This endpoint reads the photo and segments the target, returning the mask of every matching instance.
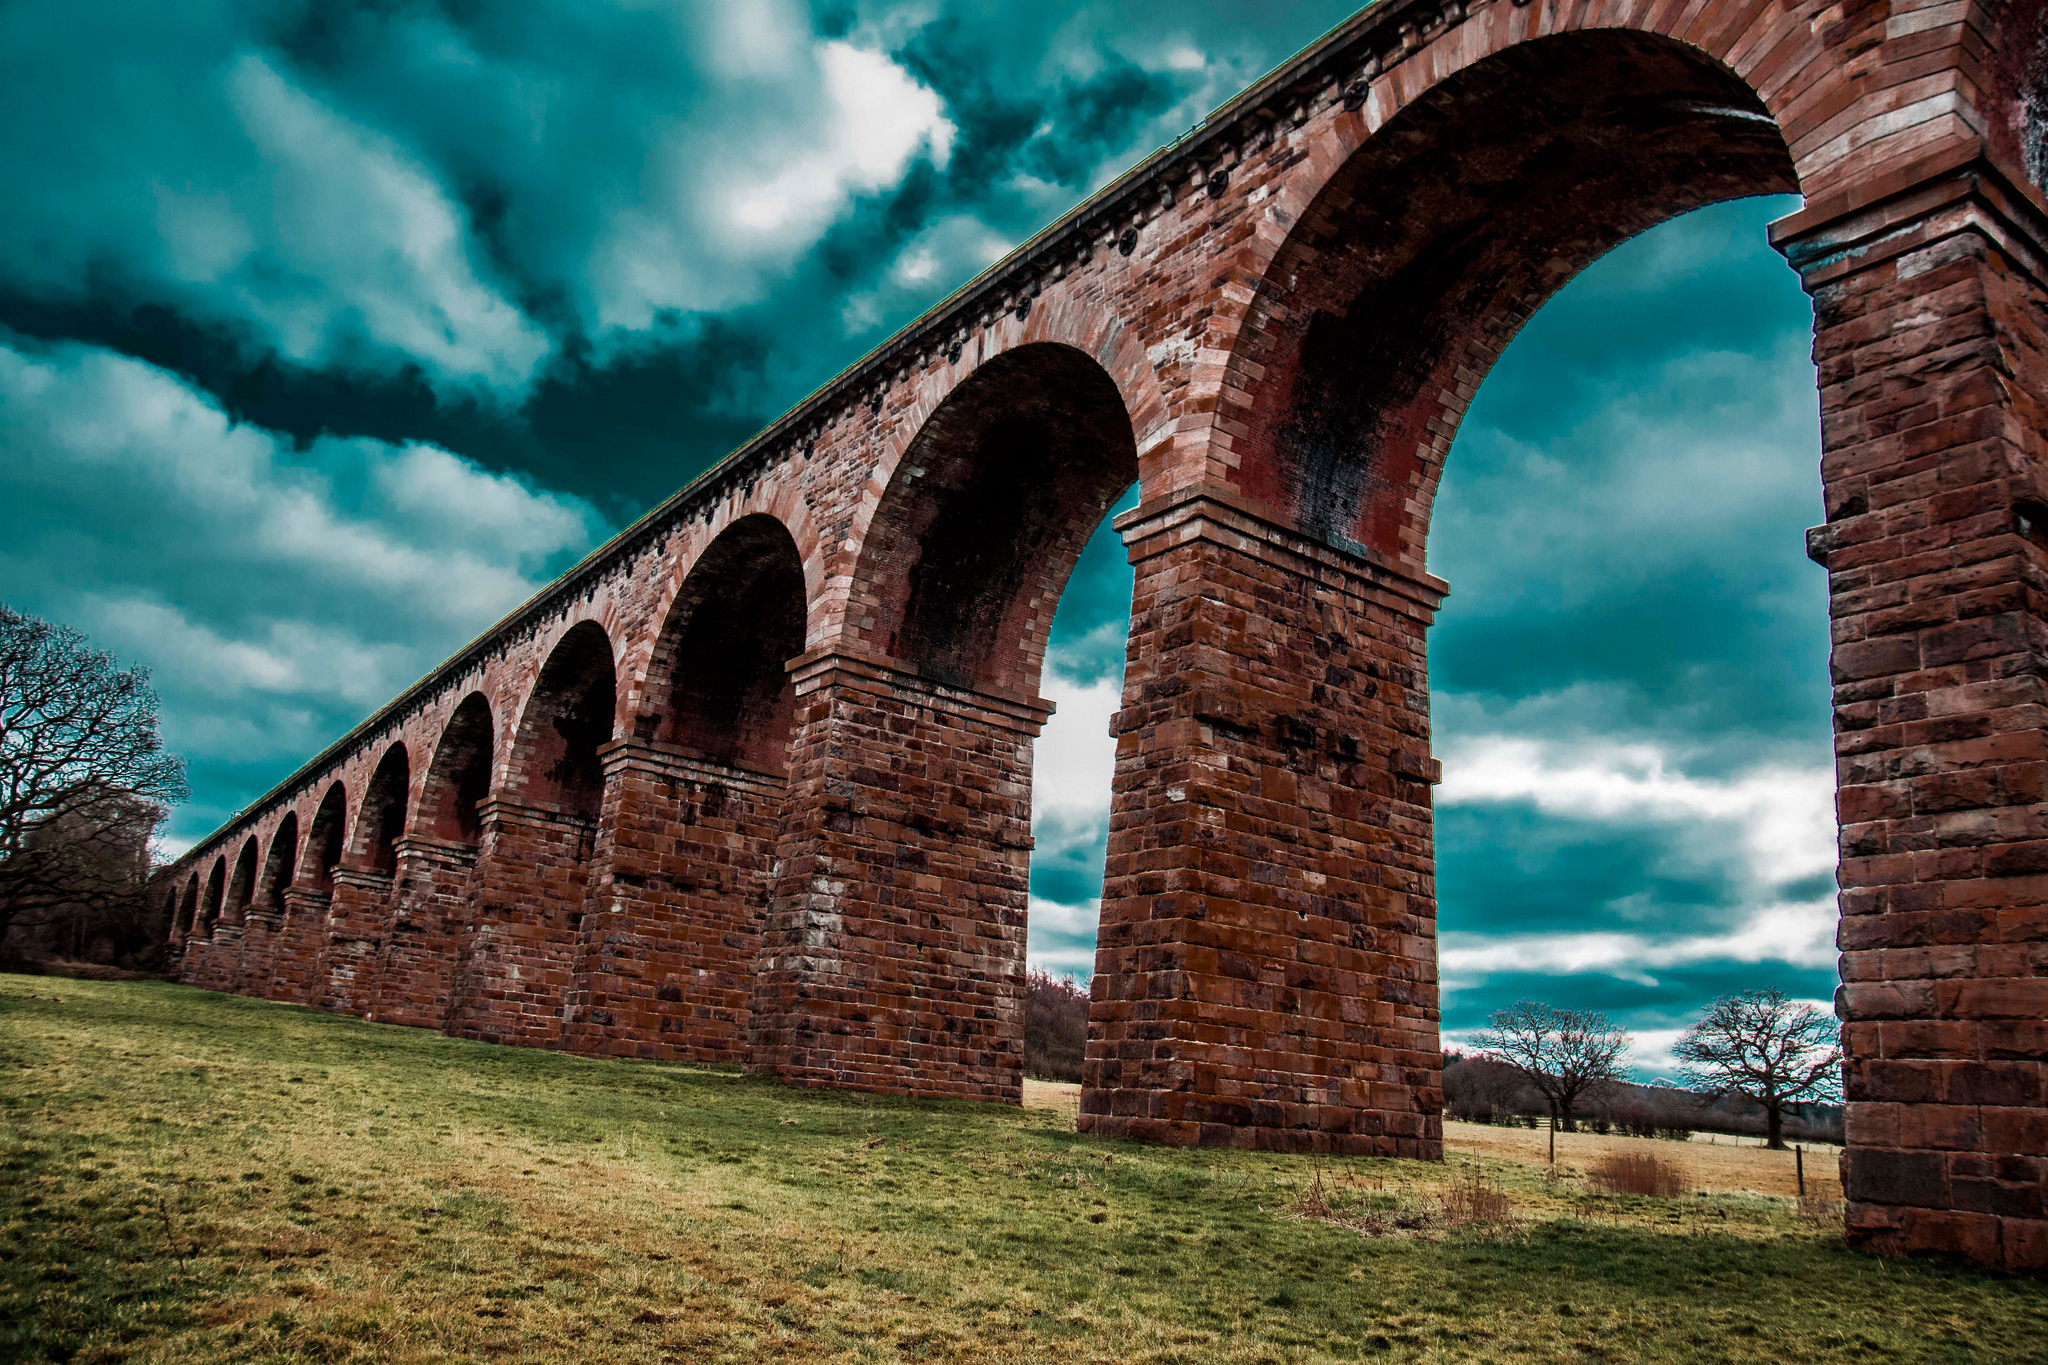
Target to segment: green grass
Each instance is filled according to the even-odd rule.
[[[1344,1161],[1157,1149],[1078,1137],[1055,1113],[793,1091],[728,1073],[491,1047],[166,985],[0,977],[0,1360],[49,1361],[1061,1361],[2018,1361],[2048,1359],[2048,1300],[2039,1281],[1862,1256],[1773,1198],[1611,1199],[1513,1163]],[[1513,1228],[1362,1232],[1291,1212],[1316,1175],[1368,1230],[1403,1221],[1458,1177],[1500,1184],[1516,1204]]]

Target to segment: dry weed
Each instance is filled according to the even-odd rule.
[[[1312,1171],[1311,1180],[1288,1209],[1292,1216],[1344,1227],[1373,1238],[1404,1232],[1424,1237],[1448,1231],[1471,1230],[1499,1233],[1513,1226],[1512,1202],[1496,1181],[1490,1182],[1475,1172],[1460,1175],[1440,1191],[1408,1199],[1385,1190],[1381,1182],[1366,1183],[1353,1177],[1329,1181],[1319,1163]]]

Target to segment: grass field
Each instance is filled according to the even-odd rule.
[[[1783,1199],[1741,1194],[1666,1200],[1605,1196],[1517,1161],[1462,1155],[1443,1165],[1163,1150],[1080,1138],[1060,1110],[904,1102],[792,1091],[731,1074],[496,1048],[166,985],[0,977],[0,1361],[1062,1361],[2023,1361],[2048,1359],[2048,1295],[2039,1281],[1857,1255]],[[1446,1223],[1445,1195],[1481,1185],[1509,1196],[1507,1222]],[[1300,1216],[1311,1187],[1338,1221]]]

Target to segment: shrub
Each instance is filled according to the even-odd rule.
[[[1512,1202],[1497,1181],[1489,1183],[1475,1172],[1454,1179],[1440,1197],[1440,1207],[1444,1223],[1451,1227],[1503,1225],[1511,1221]]]
[[[1590,1174],[1591,1183],[1605,1192],[1663,1197],[1680,1197],[1690,1192],[1689,1181],[1678,1163],[1650,1154],[1636,1153],[1615,1153],[1602,1158]]]

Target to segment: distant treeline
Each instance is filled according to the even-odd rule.
[[[1054,976],[1042,970],[1031,970],[1026,978],[1025,1046],[1024,1071],[1027,1076],[1043,1080],[1080,1082],[1088,1019],[1089,987],[1069,978]]]
[[[1732,1095],[1714,1101],[1676,1087],[1623,1082],[1577,1106],[1562,1126],[1603,1133],[1618,1132],[1636,1136],[1689,1137],[1694,1131],[1760,1137],[1766,1134],[1766,1116],[1762,1106]],[[1510,1067],[1482,1056],[1450,1052],[1444,1053],[1444,1116],[1468,1122],[1538,1126],[1549,1113],[1542,1096]],[[1816,1103],[1786,1106],[1784,1136],[1789,1140],[1840,1144],[1843,1140],[1842,1106]]]

